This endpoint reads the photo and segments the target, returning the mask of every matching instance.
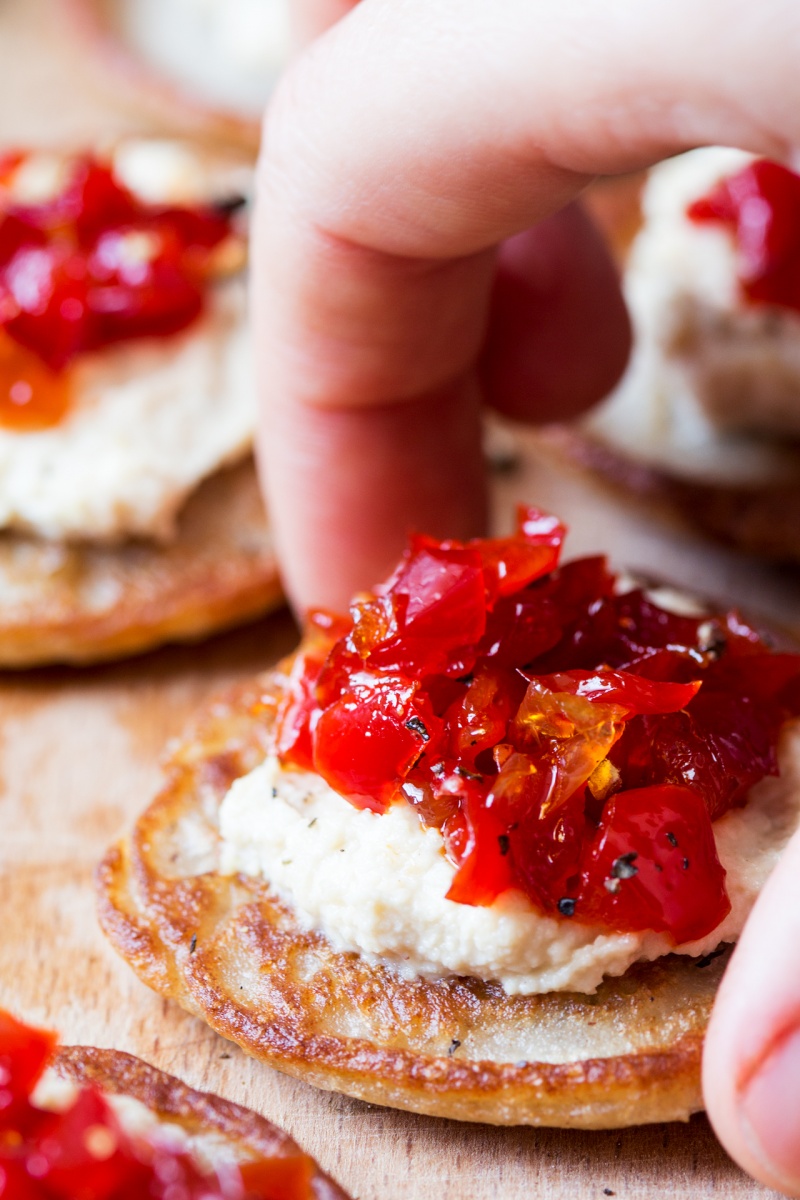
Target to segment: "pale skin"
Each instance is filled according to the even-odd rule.
[[[386,575],[411,527],[459,537],[482,532],[486,481],[478,439],[481,403],[533,422],[575,414],[602,397],[624,368],[631,335],[616,280],[603,244],[575,201],[591,177],[639,168],[692,146],[721,143],[788,160],[800,153],[800,7],[793,0],[389,0],[297,0],[298,36],[311,44],[285,76],[266,119],[255,236],[255,312],[263,409],[259,451],[285,579],[298,610],[317,604],[342,609],[351,593]],[[703,1086],[709,1116],[726,1149],[755,1179],[800,1197],[800,838],[795,838],[756,906],[719,993],[706,1043]]]

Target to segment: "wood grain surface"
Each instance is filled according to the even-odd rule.
[[[764,1197],[771,1194],[749,1181],[723,1154],[702,1116],[685,1126],[651,1127],[601,1135],[467,1126],[377,1108],[318,1091],[254,1063],[199,1022],[149,992],[105,944],[95,920],[91,878],[94,865],[107,845],[145,805],[158,785],[160,756],[168,739],[178,734],[191,714],[219,689],[271,664],[294,644],[296,630],[286,613],[203,646],[167,649],[130,663],[93,670],[48,670],[0,677],[0,1001],[26,1019],[57,1027],[65,1040],[128,1050],[200,1087],[253,1107],[286,1129],[360,1200],[528,1200],[580,1200],[591,1197],[648,1198]],[[631,509],[601,487],[553,466],[533,443],[501,437],[507,466],[495,476],[496,525],[509,526],[514,501],[525,498],[556,509],[571,523],[570,554],[613,548],[614,562],[649,570],[725,600],[734,600],[800,631],[799,575],[756,566]],[[80,60],[57,23],[55,0],[0,0],[0,141],[51,140],[55,133],[89,137],[102,128],[131,128],[132,114],[116,110],[112,98],[76,92],[74,83]],[[22,52],[32,61],[29,71],[19,59]]]

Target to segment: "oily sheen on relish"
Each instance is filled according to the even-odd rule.
[[[47,427],[57,422],[69,406],[65,370],[78,355],[134,338],[170,336],[188,327],[203,311],[205,280],[212,251],[232,234],[231,214],[224,207],[161,205],[143,202],[117,180],[110,165],[87,153],[69,160],[62,185],[55,195],[41,202],[23,203],[14,196],[14,179],[29,157],[23,153],[0,158],[0,423],[21,430]]]
[[[521,508],[515,536],[460,543],[415,536],[389,582],[353,602],[349,619],[315,611],[276,722],[275,749],[284,765],[315,771],[352,804],[381,813],[395,802],[411,803],[424,825],[438,827],[457,873],[447,897],[463,904],[488,905],[509,888],[521,889],[538,910],[620,931],[655,930],[685,944],[709,934],[731,910],[711,824],[733,806],[745,804],[750,787],[777,770],[777,744],[782,724],[800,713],[800,656],[772,653],[759,634],[733,611],[696,618],[661,609],[640,587],[620,593],[603,557],[584,558],[558,566],[565,529],[557,519],[532,508]]]
[[[88,1086],[80,1089],[64,1111],[54,1112],[35,1106],[30,1096],[55,1051],[54,1035],[28,1027],[0,1010],[0,1197],[4,1200],[135,1200],[148,1196],[154,1200],[312,1200],[315,1165],[304,1153],[256,1160],[237,1166],[226,1164],[223,1172],[203,1168],[188,1154],[156,1139],[128,1135],[101,1092]]]

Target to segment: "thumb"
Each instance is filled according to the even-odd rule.
[[[706,1108],[717,1135],[733,1158],[751,1175],[791,1196],[800,1197],[800,833],[794,835],[753,910],[720,988],[706,1040],[703,1079]]]

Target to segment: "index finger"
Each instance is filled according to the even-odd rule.
[[[500,9],[475,0],[366,0],[310,48],[286,76],[266,120],[255,233],[255,313],[263,410],[259,449],[287,587],[300,606],[323,602],[340,607],[354,587],[368,585],[390,564],[411,524],[458,536],[477,531],[483,509],[476,366],[486,327],[496,244],[564,206],[596,172],[624,171],[701,142],[728,142],[779,155],[798,139],[798,88],[785,21],[799,22],[785,2],[783,24],[742,3],[722,21],[718,0],[658,0],[654,3],[507,0]],[[770,63],[769,72],[753,72],[758,61]],[[745,46],[741,22],[750,23]]]

